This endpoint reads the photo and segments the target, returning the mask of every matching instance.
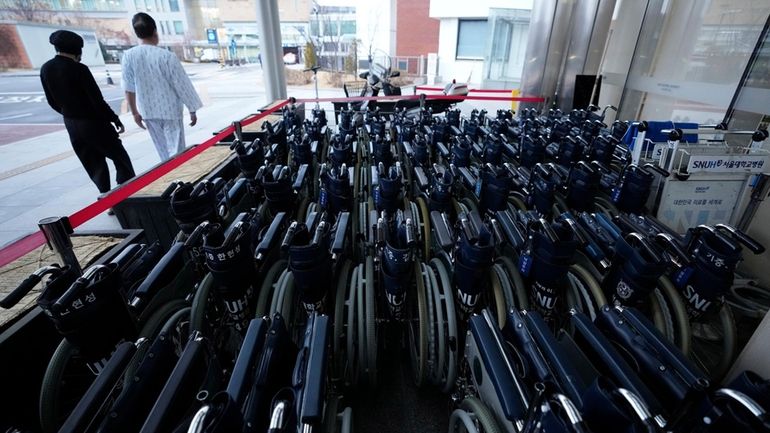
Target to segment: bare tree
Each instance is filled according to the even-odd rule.
[[[39,0],[6,0],[0,3],[0,17],[18,21],[37,22],[46,22],[50,16],[50,8],[48,4]]]

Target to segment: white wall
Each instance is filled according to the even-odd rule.
[[[456,60],[456,51],[459,18],[489,18],[489,8],[532,9],[534,0],[431,0],[429,16],[440,20],[440,29],[438,54],[439,72],[438,80],[445,83],[455,79],[459,82],[482,83],[484,60]]]
[[[439,49],[439,76],[438,81],[446,83],[455,79],[459,82],[465,82],[478,83],[482,82],[483,66],[484,60],[460,60],[456,59],[456,49],[459,18],[447,18],[440,21]]]
[[[50,34],[57,30],[64,29],[63,27],[31,24],[18,24],[17,27],[19,35],[23,43],[30,61],[33,68],[39,68],[47,61],[54,57],[56,53],[54,46],[49,43]],[[97,41],[95,32],[90,30],[68,28],[66,29],[79,34],[84,40],[84,46],[82,52],[82,63],[88,66],[104,66],[105,62]]]

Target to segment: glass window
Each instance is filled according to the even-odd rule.
[[[179,5],[178,0],[169,0],[169,7],[170,11],[175,12],[179,11]]]
[[[165,25],[163,21],[160,21],[160,32],[163,36],[164,35],[166,34]]]
[[[487,37],[487,20],[472,20],[460,19],[458,25],[457,47],[456,58],[462,58],[483,59]]]
[[[354,20],[347,20],[345,21],[341,21],[341,33],[344,34],[351,34],[355,35],[356,33],[356,21]]]
[[[175,32],[177,35],[181,35],[184,34],[184,30],[182,21],[174,21],[174,28]]]

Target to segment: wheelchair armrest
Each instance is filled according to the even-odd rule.
[[[162,288],[168,285],[178,274],[180,270],[184,267],[185,259],[185,245],[181,242],[176,242],[170,247],[168,252],[164,254],[135,291],[131,303],[132,306],[137,307],[142,303],[147,302]]]
[[[333,241],[331,250],[333,254],[340,254],[344,252],[345,247],[345,243],[347,231],[350,215],[348,212],[344,212],[339,215],[338,220],[336,224],[337,225]]]
[[[503,149],[505,154],[512,158],[516,156],[518,152],[516,148],[510,143],[506,142],[503,142]]]
[[[454,242],[449,225],[445,220],[443,214],[437,211],[432,211],[430,215],[432,226],[438,239],[439,244],[444,251],[449,250],[453,246]]]
[[[480,126],[479,129],[481,133],[485,136],[487,136],[491,135],[491,133],[489,129],[485,126]]]
[[[500,225],[509,243],[517,250],[523,246],[526,240],[525,236],[517,227],[511,214],[507,211],[496,211],[496,219]]]
[[[240,405],[244,402],[246,395],[251,387],[253,379],[253,368],[257,361],[261,353],[265,342],[268,325],[266,320],[259,318],[251,320],[245,336],[229,382],[227,388],[227,392],[233,401]]]
[[[447,158],[449,156],[450,152],[446,145],[442,142],[438,142],[436,145],[437,148],[439,153],[443,158]]]
[[[540,353],[544,356],[546,363],[550,366],[550,370],[554,373],[559,383],[561,390],[574,402],[580,407],[583,407],[582,392],[589,385],[581,382],[581,377],[575,368],[572,357],[568,356],[559,344],[540,314],[534,311],[522,315],[526,324]]]
[[[93,382],[59,430],[59,432],[76,433],[86,431],[88,427],[107,400],[118,382],[123,376],[126,368],[136,352],[136,345],[131,342],[125,342],[118,346],[103,369]]]
[[[425,190],[431,185],[427,177],[423,168],[419,166],[414,167],[414,171],[418,186],[420,190]]]
[[[646,383],[657,383],[656,392],[661,398],[664,404],[681,404],[696,391],[704,389],[708,386],[708,381],[688,363],[678,351],[645,319],[634,313],[625,314],[633,308],[626,308],[622,310],[605,305],[600,311],[596,320],[597,326],[615,342],[625,349],[635,360],[639,367],[640,378]],[[665,394],[661,395],[661,387],[665,388]]]
[[[477,155],[481,155],[483,152],[483,148],[481,144],[477,142],[473,142],[472,147],[473,153]]]
[[[194,331],[186,345],[147,418],[141,430],[147,433],[157,433],[173,431],[174,416],[178,416],[188,408],[186,407],[195,396],[200,386],[201,378],[205,376],[208,365],[208,341],[200,332]]]
[[[269,250],[273,248],[280,239],[280,233],[288,217],[285,212],[279,212],[271,223],[265,235],[255,250],[255,256],[263,256],[269,252]]]
[[[516,376],[508,359],[503,344],[503,338],[497,326],[491,318],[487,309],[483,311],[483,315],[475,315],[470,318],[470,325],[471,347],[476,346],[485,370],[488,374],[492,386],[498,399],[504,415],[507,419],[513,422],[523,421],[526,417],[529,398],[524,386]]]
[[[581,341],[585,344],[579,346],[581,350],[597,363],[602,365],[595,365],[598,370],[611,377],[618,386],[629,390],[641,398],[655,414],[661,414],[661,404],[650,390],[617,351],[612,343],[583,312],[574,312],[570,320],[577,337],[576,341]]]
[[[413,149],[410,143],[406,141],[405,140],[402,144],[405,152],[407,156],[412,157],[414,153]]]
[[[238,178],[235,182],[227,191],[227,203],[233,205],[237,203],[241,200],[248,190],[248,180],[245,178]]]
[[[423,133],[427,135],[430,135],[432,132],[431,128],[429,126],[425,125],[422,126],[423,130]]]
[[[308,164],[302,164],[299,168],[297,175],[294,182],[292,186],[295,191],[300,189],[304,186],[305,182],[305,178],[307,174],[308,168]]]
[[[459,167],[458,170],[461,177],[465,186],[470,189],[475,189],[476,178],[471,172],[468,167]]]
[[[320,422],[323,418],[325,395],[324,385],[326,380],[327,358],[327,344],[329,339],[330,325],[328,316],[322,315],[315,315],[308,330],[310,341],[307,354],[307,368],[304,380],[301,403],[300,422],[313,425]]]

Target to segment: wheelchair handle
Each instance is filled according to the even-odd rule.
[[[287,251],[290,246],[296,232],[298,224],[296,221],[293,221],[288,228],[286,234],[283,239],[281,243],[281,247],[280,247],[282,251]]]
[[[22,281],[16,288],[0,301],[0,308],[9,309],[15,305],[25,296],[41,281],[43,276],[63,269],[57,264],[51,264],[53,265],[46,266],[35,271]]]
[[[88,285],[91,278],[95,276],[97,272],[108,269],[107,265],[95,265],[91,267],[68,288],[56,301],[51,308],[52,311],[60,311],[65,308],[65,307],[75,295],[80,288]]]
[[[744,232],[733,227],[725,224],[715,224],[715,229],[725,231],[729,233],[742,244],[744,245],[755,254],[761,254],[765,252],[765,247],[757,241]]]
[[[689,265],[691,261],[690,255],[686,253],[679,243],[674,238],[674,237],[667,233],[659,233],[654,236],[654,241],[659,245],[666,249],[670,253],[676,256],[682,267]]]
[[[743,393],[742,392],[727,388],[721,388],[714,392],[715,397],[733,401],[736,402],[746,409],[755,417],[760,420],[767,422],[767,413],[764,408],[763,408],[752,399]]]
[[[279,401],[271,411],[271,416],[268,433],[279,433],[283,431],[285,426],[286,422],[288,407],[288,403],[285,401]]]
[[[245,231],[244,228],[247,224],[242,221],[238,221],[233,228],[228,234],[224,240],[222,246],[225,247],[229,247],[237,238],[239,236]]]
[[[645,237],[638,233],[633,232],[625,235],[624,238],[630,245],[636,244],[640,246],[655,262],[660,263],[662,260],[661,256],[658,253],[647,240]]]
[[[576,432],[583,432],[584,430],[582,427],[583,420],[580,412],[571,400],[563,394],[559,393],[555,393],[552,398],[563,408],[564,412],[572,426]]]
[[[467,216],[461,218],[460,223],[462,229],[465,235],[469,242],[474,243],[476,242],[477,238],[476,234],[475,234],[471,223]]]
[[[184,248],[191,248],[196,246],[199,244],[203,234],[208,232],[210,224],[209,221],[204,221],[199,224],[187,238],[184,243]]]
[[[651,169],[659,174],[663,177],[666,178],[670,176],[670,172],[660,167],[650,163],[646,163],[645,165],[644,163],[643,169]]]
[[[407,218],[406,221],[406,237],[407,245],[411,247],[415,245],[416,243],[416,238],[414,230],[414,226],[413,222],[411,218]]]
[[[641,398],[632,392],[624,388],[619,388],[615,391],[622,399],[626,401],[640,421],[644,423],[649,433],[656,433],[655,421],[648,407]]]
[[[161,194],[161,198],[165,200],[165,199],[169,199],[173,193],[183,182],[179,180],[173,180]]]
[[[209,182],[207,179],[196,184],[190,194],[190,198],[196,197],[202,193],[204,188],[208,186]]]
[[[316,228],[312,241],[312,245],[318,245],[321,241],[321,239],[323,235],[327,228],[328,223],[324,220],[322,220],[318,225]]]
[[[186,433],[203,433],[205,428],[206,417],[209,410],[209,405],[205,405],[198,410],[194,416]]]

